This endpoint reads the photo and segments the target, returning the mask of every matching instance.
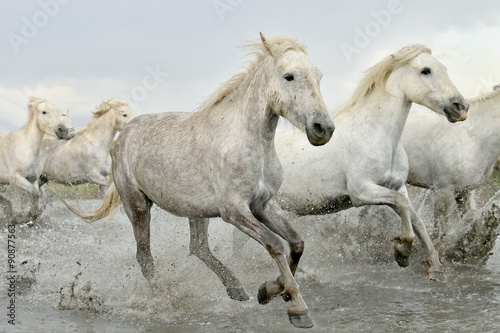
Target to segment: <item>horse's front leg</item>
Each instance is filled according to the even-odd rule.
[[[289,222],[285,212],[281,208],[274,199],[271,199],[265,206],[262,212],[256,213],[258,219],[274,232],[279,235],[288,242],[290,249],[290,254],[288,257],[288,263],[293,276],[295,275],[299,262],[304,250],[304,242],[302,238]],[[272,298],[282,292],[284,287],[280,276],[277,280],[268,282],[261,286],[258,297],[259,303],[264,304],[268,303]]]
[[[227,292],[231,299],[241,301],[245,301],[249,299],[240,282],[230,269],[228,268],[213,255],[209,247],[208,240],[208,233],[209,219],[203,218],[189,218],[190,232],[190,254],[195,255],[209,267],[213,271],[214,271],[221,280],[223,284],[226,288]]]
[[[388,205],[401,217],[401,231],[399,235],[394,238],[395,243],[394,247],[395,251],[395,258],[397,262],[401,267],[405,267],[409,265],[409,257],[411,253],[411,249],[415,236],[411,222],[411,205],[405,193],[384,187],[371,182],[347,184],[350,198],[354,206],[373,205]]]
[[[95,171],[92,171],[88,173],[87,177],[89,181],[90,182],[98,185],[101,186],[109,187],[111,185],[112,181],[111,179],[103,175],[99,172]]]
[[[279,237],[252,214],[248,206],[241,204],[228,206],[221,210],[221,216],[223,220],[234,225],[242,231],[260,243],[269,253],[276,262],[279,268],[281,274],[278,280],[278,284],[283,286],[282,291],[286,300],[290,301],[288,312],[290,322],[295,326],[301,328],[307,328],[315,326],[308,313],[308,308],[302,297],[298,283],[295,280],[290,268],[290,264],[285,253],[286,251]],[[273,281],[269,284],[274,285]]]
[[[28,216],[31,221],[36,221],[41,213],[39,206],[40,191],[38,185],[38,181],[36,180],[32,183],[25,178],[19,174],[15,174],[12,184],[13,185],[29,193],[31,197],[30,196],[31,204],[30,211]]]
[[[432,280],[446,281],[446,277],[438,258],[438,254],[433,245],[428,235],[424,224],[413,208],[408,197],[405,185],[398,191],[387,188],[373,183],[369,183],[364,186],[359,186],[356,192],[350,192],[351,199],[354,205],[358,206],[371,204],[374,205],[389,205],[401,218],[401,235],[395,238],[396,244],[395,243],[396,259],[399,265],[404,267],[409,265],[408,257],[411,253],[411,248],[416,232],[418,236],[422,241],[427,250],[428,256],[427,260],[429,265],[428,274],[428,278]]]
[[[428,234],[424,223],[412,207],[410,205],[411,213],[411,220],[415,231],[417,235],[421,240],[427,252],[427,264],[429,265],[428,272],[428,279],[442,282],[446,282],[447,278],[443,268],[439,260],[439,255],[434,246]]]

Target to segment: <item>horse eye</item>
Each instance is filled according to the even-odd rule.
[[[123,114],[123,117],[127,117],[128,115],[127,114]]]
[[[294,78],[293,74],[285,74],[284,77],[287,81],[293,81],[294,79]]]
[[[42,114],[45,115],[48,113],[46,111],[42,111]]]
[[[426,67],[421,70],[421,74],[426,75],[427,75],[431,74],[431,72],[430,68]]]

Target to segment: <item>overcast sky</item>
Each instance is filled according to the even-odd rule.
[[[252,0],[133,1],[128,0],[40,0],[36,1],[0,1],[0,131],[18,130],[27,120],[27,105],[29,96],[45,98],[63,111],[69,106],[74,126],[79,129],[89,121],[96,106],[105,100],[115,97],[128,100],[136,114],[171,111],[192,111],[221,84],[242,68],[249,59],[240,47],[244,41],[258,38],[260,31],[269,36],[280,34],[295,37],[308,46],[310,59],[324,72],[321,87],[328,109],[332,112],[349,98],[364,70],[407,44],[421,43],[431,48],[435,57],[447,66],[450,77],[465,97],[472,97],[491,90],[492,86],[500,82],[500,4],[499,0],[483,1],[415,1],[382,0],[378,1]]]

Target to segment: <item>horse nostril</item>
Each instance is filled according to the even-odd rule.
[[[56,134],[60,139],[65,138],[67,137],[68,133],[69,132],[67,127],[65,126],[58,126],[56,129]]]
[[[313,126],[314,131],[317,136],[319,137],[323,137],[325,134],[325,130],[323,126],[319,123],[314,123]]]

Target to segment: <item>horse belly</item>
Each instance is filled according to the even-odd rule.
[[[150,199],[162,209],[178,216],[186,217],[201,218],[201,217],[206,218],[216,217],[220,216],[219,210],[211,198],[204,197],[204,198],[197,196],[195,197],[190,194],[179,195],[177,192],[176,195],[171,195],[159,196],[156,194],[149,195]]]

